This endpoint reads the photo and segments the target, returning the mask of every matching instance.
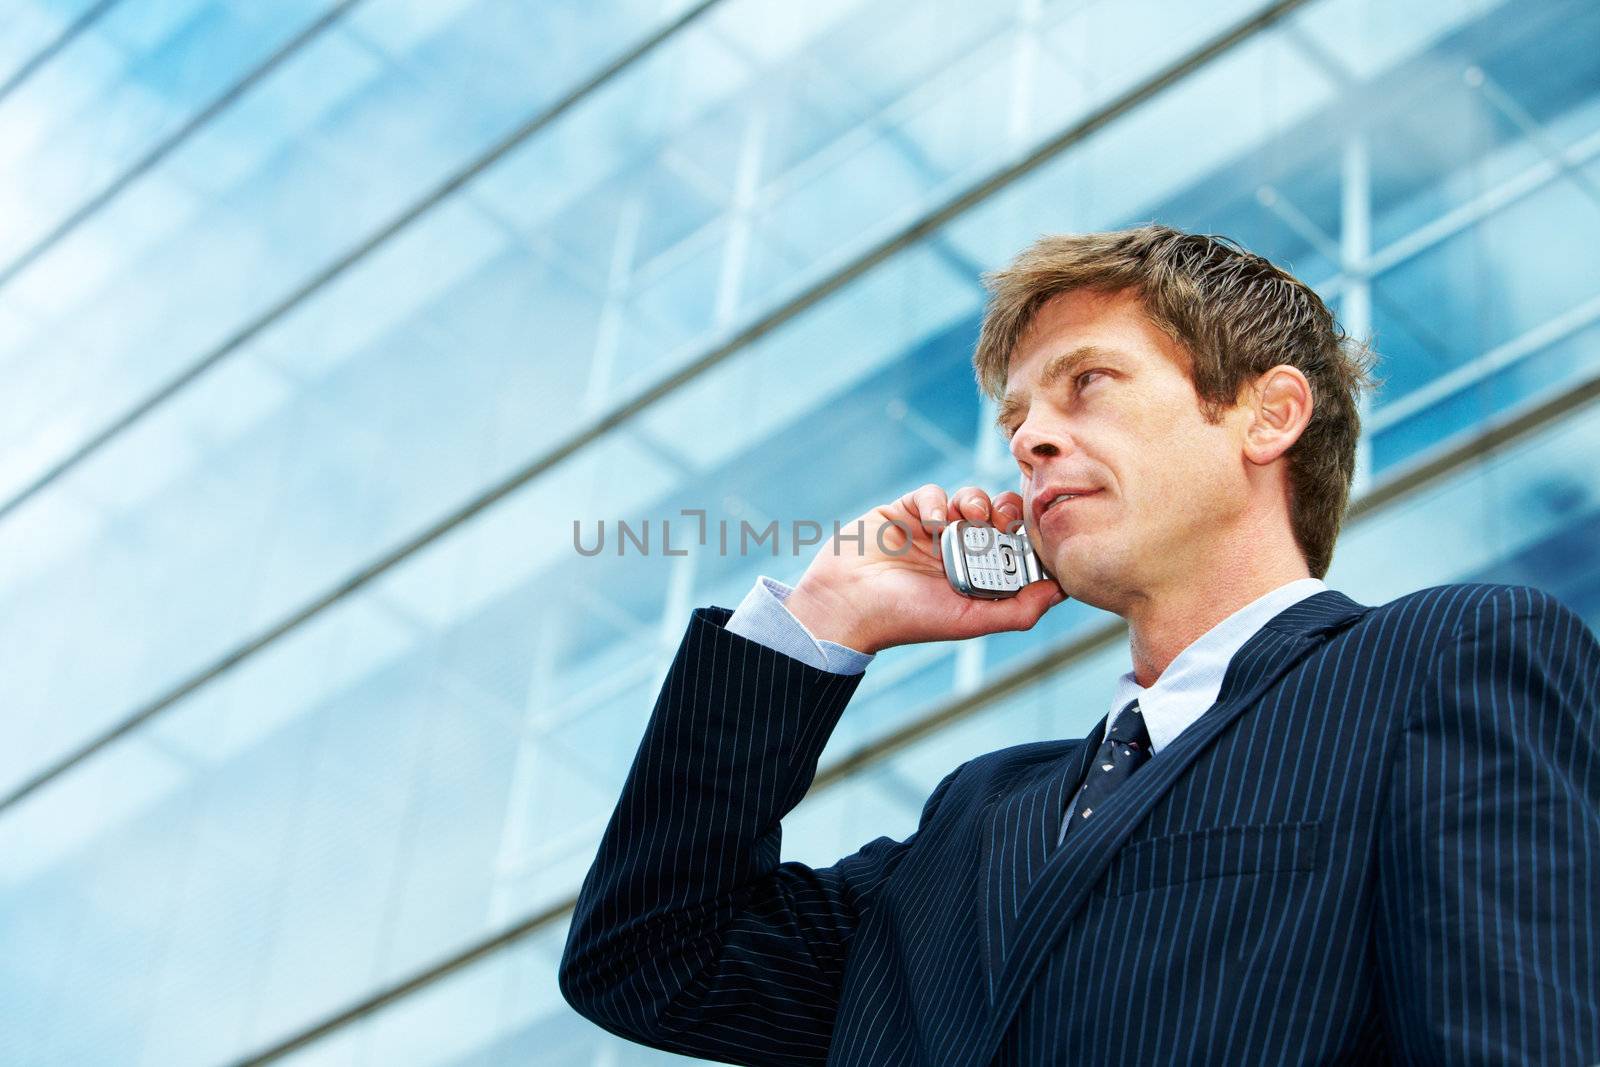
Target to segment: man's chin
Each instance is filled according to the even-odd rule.
[[[1104,587],[1087,583],[1070,583],[1064,579],[1058,579],[1058,583],[1068,598],[1098,609],[1116,612],[1119,601],[1108,594]]]
[[[1093,607],[1115,612],[1122,601],[1120,593],[1125,584],[1107,560],[1097,560],[1091,564],[1076,551],[1060,553],[1047,565],[1058,584],[1068,597]]]

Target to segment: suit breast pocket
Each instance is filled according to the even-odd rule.
[[[1322,823],[1314,821],[1249,824],[1208,828],[1147,839],[1125,847],[1107,873],[1105,891],[1109,896],[1120,896],[1193,881],[1275,872],[1312,871],[1320,864]]]

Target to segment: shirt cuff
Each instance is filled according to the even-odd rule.
[[[817,639],[782,603],[793,591],[792,587],[769,577],[761,576],[737,608],[725,626],[726,630],[775,650],[816,668],[844,675],[862,674],[874,656],[837,643]]]

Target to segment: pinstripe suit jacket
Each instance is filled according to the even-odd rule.
[[[825,870],[779,861],[780,821],[809,787],[822,746],[860,679],[826,673],[725,631],[726,608],[695,610],[577,905],[559,980],[574,1008],[611,1031],[660,1048],[747,1064],[1038,1064],[1495,1063],[1592,1064],[1600,1060],[1600,648],[1577,615],[1532,588],[1457,585],[1430,589],[1373,609],[1324,591],[1278,614],[1235,655],[1216,703],[1056,847],[1063,806],[1101,740],[1104,719],[1087,739],[1030,744],[975,757],[940,782],[907,840],[878,839]]]

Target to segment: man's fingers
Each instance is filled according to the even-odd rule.
[[[1017,492],[1005,492],[991,499],[988,493],[979,487],[967,486],[947,495],[941,486],[929,483],[905,494],[898,503],[920,530],[936,535],[945,525],[961,519],[986,523],[1011,533],[1020,527],[1025,507]]]
[[[914,518],[924,523],[948,521],[947,507],[948,503],[944,490],[936,484],[928,483],[901,498],[901,504]]]
[[[1014,532],[1021,524],[1024,514],[1024,504],[1019,492],[1007,491],[993,497],[992,506],[996,514],[994,524],[999,528],[1008,532]]]
[[[988,494],[979,488],[968,486],[958,490],[951,498],[952,508],[958,510],[963,517],[969,520],[988,523],[991,518],[991,507]]]

